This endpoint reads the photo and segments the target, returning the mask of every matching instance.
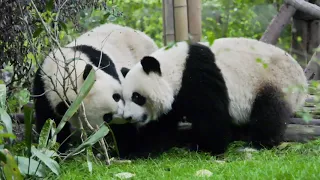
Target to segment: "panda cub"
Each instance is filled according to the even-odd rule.
[[[51,118],[58,124],[67,110],[72,101],[76,98],[75,90],[78,94],[82,85],[92,68],[96,73],[95,83],[90,91],[83,101],[87,118],[92,127],[100,126],[104,121],[110,123],[121,124],[126,122],[121,118],[123,114],[123,106],[121,82],[123,79],[121,72],[121,67],[129,67],[140,60],[140,58],[151,53],[158,48],[151,38],[139,31],[130,28],[112,24],[104,24],[82,35],[78,38],[60,50],[56,49],[47,56],[41,66],[37,71],[34,79],[33,92],[35,96],[36,130],[39,134],[47,118]],[[57,136],[57,140],[61,145],[58,152],[64,153],[68,148],[69,138],[65,140],[71,133],[71,127],[80,128],[76,114],[69,121],[60,132]],[[82,123],[86,129],[86,123]],[[65,71],[68,66],[69,72]]]
[[[277,47],[253,39],[241,38],[223,38],[215,40],[211,48],[201,43],[188,44],[187,42],[180,42],[168,49],[162,48],[148,56],[146,56],[127,73],[122,84],[125,105],[124,110],[124,118],[144,130],[144,134],[135,133],[131,132],[125,136],[130,137],[133,145],[122,150],[125,154],[144,152],[145,156],[154,144],[153,139],[160,136],[172,141],[171,135],[177,134],[177,122],[184,118],[192,124],[192,134],[188,137],[200,150],[210,152],[214,155],[224,153],[230,142],[236,138],[234,133],[238,130],[247,131],[251,141],[255,147],[260,148],[264,147],[269,148],[276,146],[282,141],[286,126],[286,122],[294,112],[302,106],[307,95],[307,81],[302,68],[289,54]],[[282,89],[294,86],[302,87],[305,91],[293,92],[286,92]],[[142,149],[142,145],[150,148]],[[133,134],[139,134],[134,137]],[[146,142],[151,144],[142,144]]]

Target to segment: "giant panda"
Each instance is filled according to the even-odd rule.
[[[36,130],[39,134],[45,122],[49,118],[54,119],[57,125],[67,110],[69,104],[76,99],[76,95],[75,90],[79,93],[81,86],[92,68],[96,71],[96,77],[94,85],[84,100],[84,105],[87,119],[93,128],[97,125],[101,125],[104,121],[111,123],[118,124],[127,123],[121,118],[123,110],[123,104],[121,86],[122,77],[121,69],[130,67],[144,56],[149,54],[158,48],[152,39],[140,31],[126,27],[113,24],[105,24],[85,33],[61,49],[56,49],[47,56],[41,66],[36,72],[33,85],[33,93],[35,96]],[[61,145],[58,152],[62,153],[69,149],[69,139],[65,139],[71,134],[71,128],[80,128],[78,123],[77,116],[73,116],[70,120],[64,127],[57,136],[57,140]],[[67,78],[66,66],[71,73],[71,79]],[[86,129],[85,123],[82,123]]]
[[[181,119],[185,119],[193,125],[188,138],[192,144],[191,149],[209,152],[213,155],[223,154],[231,141],[237,139],[236,134],[240,132],[247,132],[251,143],[257,148],[270,148],[278,145],[283,139],[287,121],[293,113],[302,106],[307,95],[307,80],[301,67],[290,55],[283,50],[272,45],[248,38],[222,38],[215,40],[211,48],[203,43],[196,43],[178,42],[168,50],[164,47],[145,57],[128,71],[122,84],[122,93],[125,104],[123,117],[132,123],[137,130],[130,129],[127,134],[122,131],[123,136],[130,138],[131,144],[123,149],[118,148],[124,157],[135,156],[148,157],[155,146],[162,142],[171,141],[177,133],[177,124]],[[295,86],[299,87],[301,91],[288,91]],[[165,139],[159,140],[160,136]]]

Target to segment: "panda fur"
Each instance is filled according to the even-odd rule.
[[[139,61],[146,55],[150,54],[158,49],[158,47],[154,41],[147,35],[143,32],[129,27],[110,23],[106,23],[95,28],[85,33],[80,36],[75,40],[68,44],[67,46],[72,46],[84,44],[85,45],[99,46],[98,48],[108,45],[110,45],[104,49],[108,49],[115,57],[116,68],[121,70],[123,68],[124,71],[130,68],[134,65]]]
[[[151,38],[139,31],[127,27],[111,24],[104,24],[82,35],[62,49],[63,54],[67,60],[75,58],[80,60],[76,60],[68,65],[70,73],[72,72],[72,80],[66,83],[68,87],[59,84],[66,73],[63,67],[67,66],[60,51],[57,49],[50,53],[36,73],[33,86],[33,93],[35,97],[36,125],[36,130],[39,134],[45,122],[49,118],[54,119],[57,125],[68,108],[55,91],[50,91],[53,87],[50,79],[46,75],[50,76],[57,87],[56,90],[62,95],[63,89],[67,89],[65,100],[68,99],[68,104],[76,98],[76,95],[72,89],[72,83],[77,84],[78,93],[86,77],[92,67],[96,72],[96,80],[91,90],[84,100],[84,106],[86,110],[86,115],[88,120],[92,126],[101,125],[104,120],[110,123],[125,123],[121,117],[123,106],[123,102],[121,96],[121,82],[123,79],[121,72],[140,60],[144,56],[149,54],[158,48]],[[72,117],[69,124],[68,122],[57,136],[57,140],[60,144],[71,134],[71,127],[79,128],[78,120]],[[60,146],[59,151],[64,153],[68,148],[69,140]],[[60,62],[57,65],[56,61]]]
[[[148,155],[159,142],[173,141],[173,135],[177,135],[177,124],[182,118],[192,123],[192,131],[187,136],[201,151],[208,151],[215,155],[225,152],[228,145],[232,140],[237,139],[237,132],[247,132],[250,140],[256,148],[270,148],[277,145],[282,141],[286,126],[286,122],[294,112],[302,106],[307,95],[307,80],[301,67],[289,54],[277,47],[253,39],[241,38],[222,38],[214,41],[213,45],[209,47],[201,43],[188,44],[187,42],[180,42],[168,49],[162,48],[148,56],[146,56],[127,73],[122,84],[125,105],[124,112],[124,118],[131,121],[138,129],[135,137],[131,136],[133,132],[121,135],[132,138],[131,146],[119,151],[125,156],[132,154],[139,154]],[[285,93],[282,89],[299,85],[304,91]],[[265,69],[262,64],[257,62],[258,58],[269,65]]]

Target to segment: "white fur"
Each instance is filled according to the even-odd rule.
[[[73,89],[72,81],[76,89],[77,93],[78,93],[84,81],[83,78],[83,72],[87,63],[91,63],[88,57],[83,53],[73,51],[71,48],[62,48],[63,53],[67,62],[73,61],[68,66],[70,72],[72,72],[70,78],[66,78],[68,74],[65,70],[66,64],[62,55],[59,50],[50,53],[43,63],[42,68],[45,73],[42,77],[45,87],[44,87],[47,92],[46,95],[52,107],[55,107],[62,99],[58,96],[63,96],[66,101],[64,93],[66,90],[66,95],[70,101],[74,101],[77,95]],[[111,96],[115,93],[119,93],[121,96],[121,86],[119,82],[111,76],[94,66],[93,66],[96,72],[96,80],[92,88],[86,97],[83,102],[86,110],[86,115],[92,127],[103,124],[103,115],[107,113],[114,113],[116,117],[122,117],[123,111],[123,101],[116,102]],[[69,121],[74,127],[80,128],[76,116]],[[82,60],[78,60],[72,61],[73,58],[80,59]],[[63,86],[63,79],[65,79],[65,86]],[[58,94],[54,90],[55,88]]]
[[[306,90],[307,86],[307,81],[302,68],[290,55],[283,50],[277,47],[254,39],[242,38],[222,38],[214,41],[214,43],[211,48],[215,55],[217,65],[221,70],[227,85],[230,102],[230,113],[237,123],[246,122],[250,114],[253,101],[257,92],[263,83],[269,82],[282,89],[294,86],[298,86],[302,85]],[[287,96],[289,103],[292,107],[293,111],[295,111],[302,106],[307,95],[306,91],[304,92],[288,93]],[[264,63],[268,64],[268,68],[263,68],[263,64],[256,61],[259,57]]]
[[[294,111],[303,105],[306,95],[307,81],[302,69],[296,61],[288,54],[279,48],[256,40],[243,38],[223,38],[215,40],[211,48],[215,55],[217,66],[221,69],[227,85],[230,98],[230,112],[236,123],[245,123],[249,118],[253,101],[257,92],[263,83],[269,82],[281,89],[291,86],[299,85],[304,87],[305,91],[297,93],[286,93],[288,100]],[[155,74],[146,75],[143,71],[141,64],[137,63],[126,76],[123,83],[123,95],[125,103],[124,113],[124,117],[131,117],[143,126],[151,120],[155,120],[161,114],[169,111],[174,98],[181,86],[182,73],[185,67],[185,61],[188,54],[188,46],[186,42],[180,42],[168,50],[160,49],[150,55],[155,57],[160,63],[162,73],[161,77]],[[137,92],[146,97],[148,102],[142,108],[131,101],[131,97],[133,92]],[[257,62],[258,57],[268,64],[268,68],[264,69],[261,64]],[[141,123],[143,114],[148,114],[148,120]],[[208,45],[205,42],[200,44]]]

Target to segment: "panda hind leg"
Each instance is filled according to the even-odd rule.
[[[286,128],[286,123],[289,119],[292,113],[292,112],[288,104],[285,100],[284,94],[280,90],[273,86],[269,84],[262,87],[256,97],[252,107],[252,111],[250,117],[249,130],[250,138],[254,147],[259,149],[264,148],[268,149],[273,147],[279,145],[283,139]]]

